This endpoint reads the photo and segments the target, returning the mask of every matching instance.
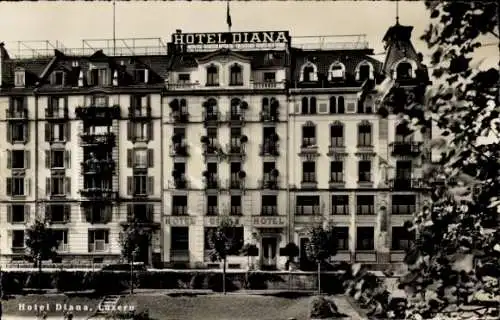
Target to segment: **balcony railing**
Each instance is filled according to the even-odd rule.
[[[115,134],[110,132],[108,133],[89,133],[85,132],[80,134],[80,142],[82,146],[88,146],[105,145],[114,147],[116,142],[116,138]]]
[[[275,190],[279,189],[279,179],[277,178],[266,178],[259,181],[260,187],[262,189],[268,189]]]
[[[243,157],[246,155],[245,148],[245,144],[243,143],[229,143],[231,144],[227,144],[226,148],[228,156],[239,157]]]
[[[68,117],[68,108],[53,109],[47,108],[45,110],[45,118],[48,119],[67,119]]]
[[[330,174],[329,187],[332,188],[337,188],[342,187],[345,185],[344,176],[343,172],[339,172],[337,171],[335,172],[331,172]]]
[[[201,85],[197,82],[177,82],[175,83],[169,83],[166,85],[168,90],[189,90],[194,89],[199,87]]]
[[[263,156],[279,156],[279,143],[275,142],[276,143],[266,143],[262,144],[259,146],[260,150],[260,155]]]
[[[187,144],[183,143],[175,143],[170,145],[170,155],[173,157],[188,157],[189,155],[189,151],[188,153],[189,147]]]
[[[126,222],[122,223],[123,224],[137,223],[138,224],[156,224],[158,223],[154,221],[154,214],[151,212],[141,212],[137,213],[129,215],[128,214]]]
[[[206,215],[209,216],[215,216],[219,215],[219,209],[218,205],[208,205],[206,209]]]
[[[175,203],[172,207],[172,213],[171,211],[172,216],[187,216],[188,214],[188,209],[187,205],[175,205]]]
[[[15,110],[8,108],[6,110],[6,116],[7,120],[24,120],[28,118],[28,110],[26,109],[19,110]]]
[[[341,144],[330,144],[328,148],[328,152],[327,154],[328,156],[332,156],[336,154],[345,154],[346,152],[346,150],[345,145]]]
[[[232,189],[243,189],[245,185],[245,180],[242,178],[236,177],[232,177],[228,179],[228,184],[231,190]]]
[[[220,187],[220,183],[218,178],[214,177],[207,177],[209,178],[205,178],[205,189],[217,189]]]
[[[189,250],[178,250],[172,249],[170,252],[170,261],[173,262],[189,262],[190,258]]]
[[[99,160],[95,159],[97,160],[88,160],[85,162],[81,163],[82,171],[82,173],[87,174],[95,174],[112,173],[115,171],[115,167],[116,165],[115,161],[111,159],[107,160]]]
[[[175,188],[176,189],[187,189],[188,185],[188,181],[184,175],[181,175],[181,176],[173,178],[171,185],[171,187]]]
[[[109,251],[110,247],[108,243],[104,243],[104,241],[98,241],[100,242],[89,243],[88,246],[88,251],[91,252],[105,252]]]
[[[106,188],[101,188],[96,187],[92,188],[85,188],[80,190],[80,193],[82,197],[84,197],[92,199],[115,200],[117,197],[117,192],[113,191],[112,189]]]
[[[203,111],[202,116],[203,121],[205,126],[217,126],[219,122],[221,119],[221,115],[219,111],[213,112],[209,112]]]
[[[252,82],[252,87],[255,89],[283,89],[285,88],[285,84],[282,80],[282,82],[272,81],[266,81],[262,82]]]
[[[90,120],[95,119],[105,120],[120,119],[121,115],[121,110],[119,105],[115,105],[110,107],[108,106],[99,106],[77,107],[75,110],[76,117],[79,119],[83,119]]]
[[[262,205],[261,211],[261,215],[264,216],[277,216],[278,214],[278,209],[277,205]]]
[[[349,205],[332,205],[331,211],[332,213],[332,215],[348,215],[349,213]]]
[[[356,214],[359,215],[374,215],[375,213],[375,206],[372,204],[368,204],[364,205],[356,205]]]
[[[152,109],[148,106],[149,107],[129,107],[129,117],[132,119],[136,119],[151,118],[152,114],[151,114]]]
[[[244,124],[245,120],[245,114],[242,112],[237,113],[233,113],[229,112],[231,113],[227,113],[226,117],[226,121],[228,121],[229,122],[231,126],[241,126]]]
[[[315,138],[306,138],[302,140],[302,143],[300,147],[301,153],[306,154],[314,154],[318,153],[318,145],[315,143],[317,142]]]
[[[268,111],[261,111],[260,114],[260,121],[263,122],[278,122],[279,120],[279,113],[280,112],[276,111],[273,113],[272,113]]]
[[[230,215],[235,216],[241,216],[242,214],[242,207],[239,205],[234,205],[230,207]]]
[[[416,205],[406,204],[393,204],[391,214],[396,215],[411,215],[416,212]]]
[[[400,141],[396,142],[390,143],[391,153],[394,156],[415,156],[419,155],[422,151],[422,147],[423,143],[422,142],[408,141]]]
[[[66,243],[60,243],[57,247],[57,251],[60,252],[67,252],[69,249],[69,245]]]
[[[170,113],[170,121],[174,123],[187,123],[189,120],[189,115],[187,112],[181,111],[175,111]]]
[[[405,190],[420,189],[425,187],[425,184],[423,179],[415,178],[401,179],[395,178],[397,179],[393,179],[389,180],[389,187],[395,190]]]
[[[320,215],[321,213],[320,207],[319,205],[315,205],[311,206],[311,205],[306,206],[302,205],[297,205],[295,211],[296,215]]]

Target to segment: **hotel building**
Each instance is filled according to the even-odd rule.
[[[261,268],[282,268],[287,260],[281,249],[292,241],[299,246],[301,265],[306,266],[305,248],[308,228],[319,223],[333,223],[338,232],[339,254],[333,259],[372,264],[398,263],[402,260],[402,251],[411,239],[401,226],[424,202],[421,181],[421,163],[429,158],[422,151],[422,143],[430,134],[407,134],[407,128],[397,116],[380,117],[381,109],[373,88],[384,81],[392,81],[409,90],[428,81],[425,68],[410,41],[411,28],[397,25],[390,28],[385,36],[386,54],[384,61],[376,60],[364,40],[340,44],[329,38],[315,43],[300,43],[303,39],[290,37],[287,32],[271,32],[208,34],[184,34],[178,29],[167,46],[160,39],[155,46],[131,47],[132,53],[116,47],[82,53],[60,48],[47,57],[11,58],[2,43],[0,50],[0,108],[7,111],[0,115],[0,132],[7,132],[0,142],[2,150],[0,196],[0,258],[3,265],[21,264],[25,250],[25,228],[37,217],[48,221],[60,240],[59,254],[54,263],[88,265],[111,263],[120,259],[120,231],[134,219],[151,234],[151,242],[144,244],[140,260],[156,267],[217,267],[209,261],[207,235],[225,215],[235,223],[233,238],[260,248],[255,261]],[[229,268],[241,268],[247,265],[248,257],[230,256]]]

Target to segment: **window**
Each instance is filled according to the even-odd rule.
[[[189,250],[189,227],[171,227],[171,250],[180,250],[185,251]]]
[[[136,69],[134,72],[134,77],[136,82],[139,83],[147,83],[148,81],[147,77],[148,75],[148,70],[146,69]]]
[[[226,235],[229,240],[234,244],[234,252],[239,252],[243,246],[244,234],[244,227],[231,227],[226,230]],[[204,250],[212,250],[211,246],[210,239],[212,232],[216,232],[218,228],[212,227],[206,227],[205,230],[205,239]],[[188,250],[187,246],[185,250]]]
[[[264,82],[276,82],[276,74],[273,72],[264,72]]]
[[[12,153],[11,154],[10,165],[12,169],[24,169],[26,164],[26,158],[27,154],[26,153],[30,151],[18,150],[13,150],[8,152]]]
[[[8,141],[15,142],[23,142],[27,141],[28,134],[27,125],[27,124],[19,122],[20,123],[16,122],[17,123],[9,123],[8,140]]]
[[[278,215],[277,208],[277,196],[275,195],[263,195],[261,200],[262,202],[262,208],[261,215],[266,216],[273,216]]]
[[[356,198],[356,214],[359,215],[372,215],[375,213],[374,202],[374,196],[372,195],[358,195]]]
[[[59,176],[55,177],[47,178],[47,190],[49,191],[49,195],[54,196],[60,196],[64,195],[69,192],[69,185],[70,187],[69,179],[71,178],[67,178],[63,176]]]
[[[348,215],[349,213],[349,196],[347,195],[332,195],[332,214],[335,215]]]
[[[88,234],[89,240],[89,252],[103,252],[107,250],[108,249],[109,241],[109,231],[107,230],[89,230]]]
[[[133,164],[135,168],[147,168],[148,166],[148,149],[134,149],[133,151],[134,153]]]
[[[340,80],[344,78],[345,69],[343,65],[340,63],[334,63],[331,67],[329,73],[329,80]]]
[[[396,180],[400,183],[401,183],[405,181],[411,182],[410,181],[412,178],[412,161],[410,160],[400,160],[396,161],[396,172],[395,176]]]
[[[339,183],[344,182],[343,171],[343,161],[332,161],[330,165],[330,181]]]
[[[302,100],[301,109],[301,113],[304,114],[308,114],[309,112],[309,99],[307,97],[303,97]]]
[[[238,65],[233,65],[230,69],[230,83],[228,83],[232,86],[239,86],[243,85],[243,77],[242,68]]]
[[[363,147],[371,147],[372,145],[372,131],[371,124],[367,123],[363,123],[359,125],[358,130],[358,146]]]
[[[334,114],[337,113],[337,98],[335,96],[331,96],[329,102],[329,112],[330,114]]]
[[[10,210],[10,217],[8,217],[10,223],[23,223],[27,221],[28,220],[25,214],[27,209],[29,209],[30,208],[24,205],[10,205],[12,206],[8,207]]]
[[[231,120],[241,120],[241,110],[240,106],[241,104],[241,100],[236,98],[231,100],[230,110]]]
[[[64,84],[64,71],[55,71],[53,75],[52,84],[58,86],[63,86]]]
[[[190,74],[186,73],[183,73],[178,75],[178,83],[183,84],[189,84],[190,82]]]
[[[320,211],[320,197],[318,196],[297,196],[296,201],[296,215],[317,215],[321,214]]]
[[[68,222],[70,217],[69,218],[70,210],[70,206],[66,205],[54,204],[52,205],[47,205],[46,208],[46,219],[47,219],[54,223],[59,223]]]
[[[104,176],[99,177],[89,176],[85,176],[84,179],[84,189],[99,189],[109,191],[112,189],[112,180],[111,178],[103,177]]]
[[[342,124],[339,122],[335,122],[330,128],[330,143],[331,147],[344,147],[344,128]]]
[[[302,127],[302,147],[316,146],[316,128],[314,124],[310,123],[305,123],[307,124]]]
[[[12,230],[12,248],[24,248],[25,246],[25,237],[24,230]]]
[[[91,85],[104,86],[109,84],[109,80],[108,71],[106,68],[101,68],[97,69],[93,69],[89,72],[91,73],[90,79],[90,83]]]
[[[15,72],[15,86],[18,87],[24,87],[25,85],[25,72],[24,70],[20,70]]]
[[[213,236],[211,235],[217,231],[217,227],[205,227],[204,236],[204,250],[208,251],[213,249],[212,246],[210,238]]]
[[[344,114],[345,112],[345,103],[344,98],[343,96],[339,96],[337,99],[337,113],[340,114]]]
[[[396,72],[396,78],[399,80],[411,79],[412,77],[412,65],[408,62],[401,62],[397,65]]]
[[[310,100],[310,106],[309,113],[312,114],[316,114],[317,112],[317,102],[315,97],[311,97]]]
[[[133,123],[128,123],[134,127],[134,131],[133,133],[132,140],[140,141],[144,141],[151,140],[152,138],[152,123],[148,122],[137,122]]]
[[[303,171],[303,175],[302,182],[316,182],[316,169],[315,171],[316,166],[315,162],[311,161],[306,161],[302,163]]]
[[[68,123],[46,123],[45,126],[45,141],[50,142],[62,142],[66,141],[69,134],[68,130],[69,128]]]
[[[206,214],[210,216],[218,215],[218,196],[207,196],[207,212]]]
[[[13,177],[11,178],[7,178],[6,181],[7,186],[6,184],[7,195],[16,196],[26,196],[27,194],[27,190],[26,185],[29,181],[23,177]]]
[[[133,176],[133,194],[140,195],[147,195],[148,193],[148,176],[144,175],[137,175]]]
[[[187,196],[173,196],[172,199],[172,215],[177,216],[187,215],[188,214],[187,209],[187,200],[188,202]]]
[[[207,128],[207,136],[209,140],[209,144],[212,146],[213,146],[217,145],[218,133],[218,132],[217,128]]]
[[[68,249],[68,231],[66,230],[53,230],[53,234],[55,239],[58,241],[58,245],[57,250],[60,251],[67,251]]]
[[[395,129],[395,140],[397,143],[410,142],[413,140],[413,135],[411,135],[411,131],[406,122],[405,122],[398,124]]]
[[[47,151],[46,155],[49,157],[49,167],[52,168],[65,168],[65,151],[63,150],[50,150],[52,151]]]
[[[113,207],[109,205],[90,204],[89,206],[85,206],[83,210],[84,210],[86,217],[86,221],[90,223],[94,223],[103,224],[110,222],[112,219],[112,213]]]
[[[416,210],[416,196],[414,195],[392,195],[392,214],[397,215],[409,215],[413,214]]]
[[[337,239],[337,249],[341,251],[345,251],[349,250],[349,227],[334,227],[335,235]]]
[[[206,85],[209,86],[218,86],[219,84],[219,76],[217,67],[212,65],[207,68],[207,81]]]
[[[414,233],[408,230],[404,227],[392,227],[392,244],[391,249],[394,250],[405,250],[409,249],[412,243],[415,239]]]
[[[357,227],[357,238],[356,249],[359,250],[374,250],[374,228],[372,227]]]
[[[358,66],[357,75],[357,80],[360,81],[364,81],[372,78],[372,70],[371,65],[367,62],[365,62]]]
[[[232,195],[230,199],[230,206],[231,204],[230,213],[232,215],[242,215],[241,198],[241,196],[237,195]]]
[[[371,161],[367,160],[362,160],[358,162],[358,182],[371,182],[371,168],[372,166]]]
[[[302,74],[302,81],[307,82],[316,81],[316,74],[315,69],[312,65],[308,65],[308,66],[303,67]]]

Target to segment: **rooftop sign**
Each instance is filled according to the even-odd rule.
[[[237,49],[264,48],[270,48],[283,47],[290,43],[290,37],[288,31],[261,31],[257,32],[236,32],[214,33],[181,33],[179,32],[172,34],[172,44],[177,45],[185,45],[188,47],[188,51],[201,51],[225,48]]]

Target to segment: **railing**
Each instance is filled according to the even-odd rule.
[[[148,106],[149,107],[129,107],[129,117],[133,119],[146,118],[150,118],[151,116],[152,109]]]
[[[104,199],[113,200],[117,198],[117,192],[116,192],[111,189],[99,188],[85,188],[80,190],[80,193],[82,197],[97,199]]]
[[[189,250],[176,250],[174,249],[170,251],[170,260],[174,262],[189,262],[190,259]]]
[[[64,108],[54,109],[46,108],[45,111],[45,118],[48,119],[67,119],[68,117],[68,108]]]
[[[171,211],[172,216],[187,216],[188,214],[188,209],[187,205],[174,205],[172,208],[172,213]]]
[[[6,110],[6,115],[7,119],[11,120],[22,119],[27,119],[28,117],[28,110],[26,109],[19,110],[15,110],[8,108]]]
[[[245,114],[242,112],[236,113],[232,113],[230,112],[226,114],[226,121],[228,121],[232,126],[243,125],[245,121]]]
[[[346,152],[344,144],[332,144],[334,143],[330,144],[328,148],[328,152],[327,155],[330,156],[334,155],[335,154],[344,153]]]
[[[230,209],[230,215],[235,216],[241,216],[242,214],[242,207],[240,206],[231,206]]]
[[[391,214],[396,215],[412,215],[415,211],[416,213],[416,205],[406,204],[392,204],[392,209]]]
[[[263,189],[269,189],[274,190],[279,189],[279,179],[277,178],[269,178],[265,179],[261,179],[259,182],[260,188]]]
[[[81,141],[81,145],[100,145],[98,144],[114,146],[116,142],[116,138],[115,134],[111,132],[105,133],[89,133],[85,132],[80,134]]]
[[[99,174],[105,172],[110,172],[110,173],[114,172],[116,164],[114,160],[110,159],[111,160],[97,160],[97,159],[92,161],[92,160],[85,162],[81,163],[82,171],[85,174]]]
[[[277,216],[278,214],[278,210],[277,205],[262,205],[261,211],[261,215],[264,216]]]
[[[99,242],[89,243],[88,246],[88,251],[91,252],[105,252],[109,251],[110,247],[108,243],[104,243],[104,241],[97,241]]]
[[[422,151],[422,147],[423,143],[421,142],[409,141],[397,141],[399,142],[394,142],[390,143],[390,146],[392,155],[396,155],[400,156],[407,155],[417,155],[421,153]]]
[[[261,144],[259,145],[260,151],[260,155],[263,156],[279,156],[279,143],[275,142],[277,143],[267,143]]]
[[[220,185],[219,179],[218,178],[210,177],[205,179],[205,189],[218,189]]]
[[[203,111],[202,114],[203,121],[207,124],[212,122],[216,122],[220,121],[221,117],[221,113],[219,111],[213,112],[209,112]]]
[[[263,122],[278,122],[279,120],[279,113],[280,112],[276,111],[273,113],[266,111],[260,111],[260,121]]]
[[[245,154],[245,144],[243,143],[231,143],[227,145],[226,149],[229,156],[244,156]]]
[[[407,190],[424,188],[425,187],[425,183],[423,179],[417,178],[410,178],[406,179],[393,179],[389,180],[389,187],[395,190]]]
[[[231,189],[240,189],[244,188],[244,179],[238,177],[236,178],[229,178],[228,180],[228,184]]]
[[[356,205],[356,214],[359,215],[374,215],[375,213],[375,206],[372,204],[368,205]]]
[[[190,83],[192,82],[178,82],[176,83],[167,83],[166,86],[168,90],[190,90],[195,89],[200,87],[200,83],[198,82]]]
[[[176,189],[187,189],[188,185],[188,180],[184,177],[177,177],[172,180],[172,186]]]
[[[187,144],[183,143],[175,143],[170,146],[170,155],[174,157],[176,156],[179,157],[185,157],[189,156],[189,152],[188,151],[189,147]]]
[[[169,116],[170,116],[170,121],[174,123],[187,123],[189,120],[189,113],[185,112],[176,111],[172,112],[171,112]]]
[[[332,205],[332,210],[331,208],[332,215],[349,215],[349,205]]]
[[[319,205],[310,206],[306,206],[298,205],[296,207],[295,213],[296,211],[296,215],[319,215],[321,214],[320,207]]]
[[[105,120],[120,119],[121,115],[121,110],[119,105],[115,105],[111,106],[99,106],[77,107],[75,110],[76,117],[79,119],[101,119]]]
[[[265,81],[263,82],[251,82],[253,90],[254,89],[285,89],[285,82],[283,81],[279,82],[275,81]]]

